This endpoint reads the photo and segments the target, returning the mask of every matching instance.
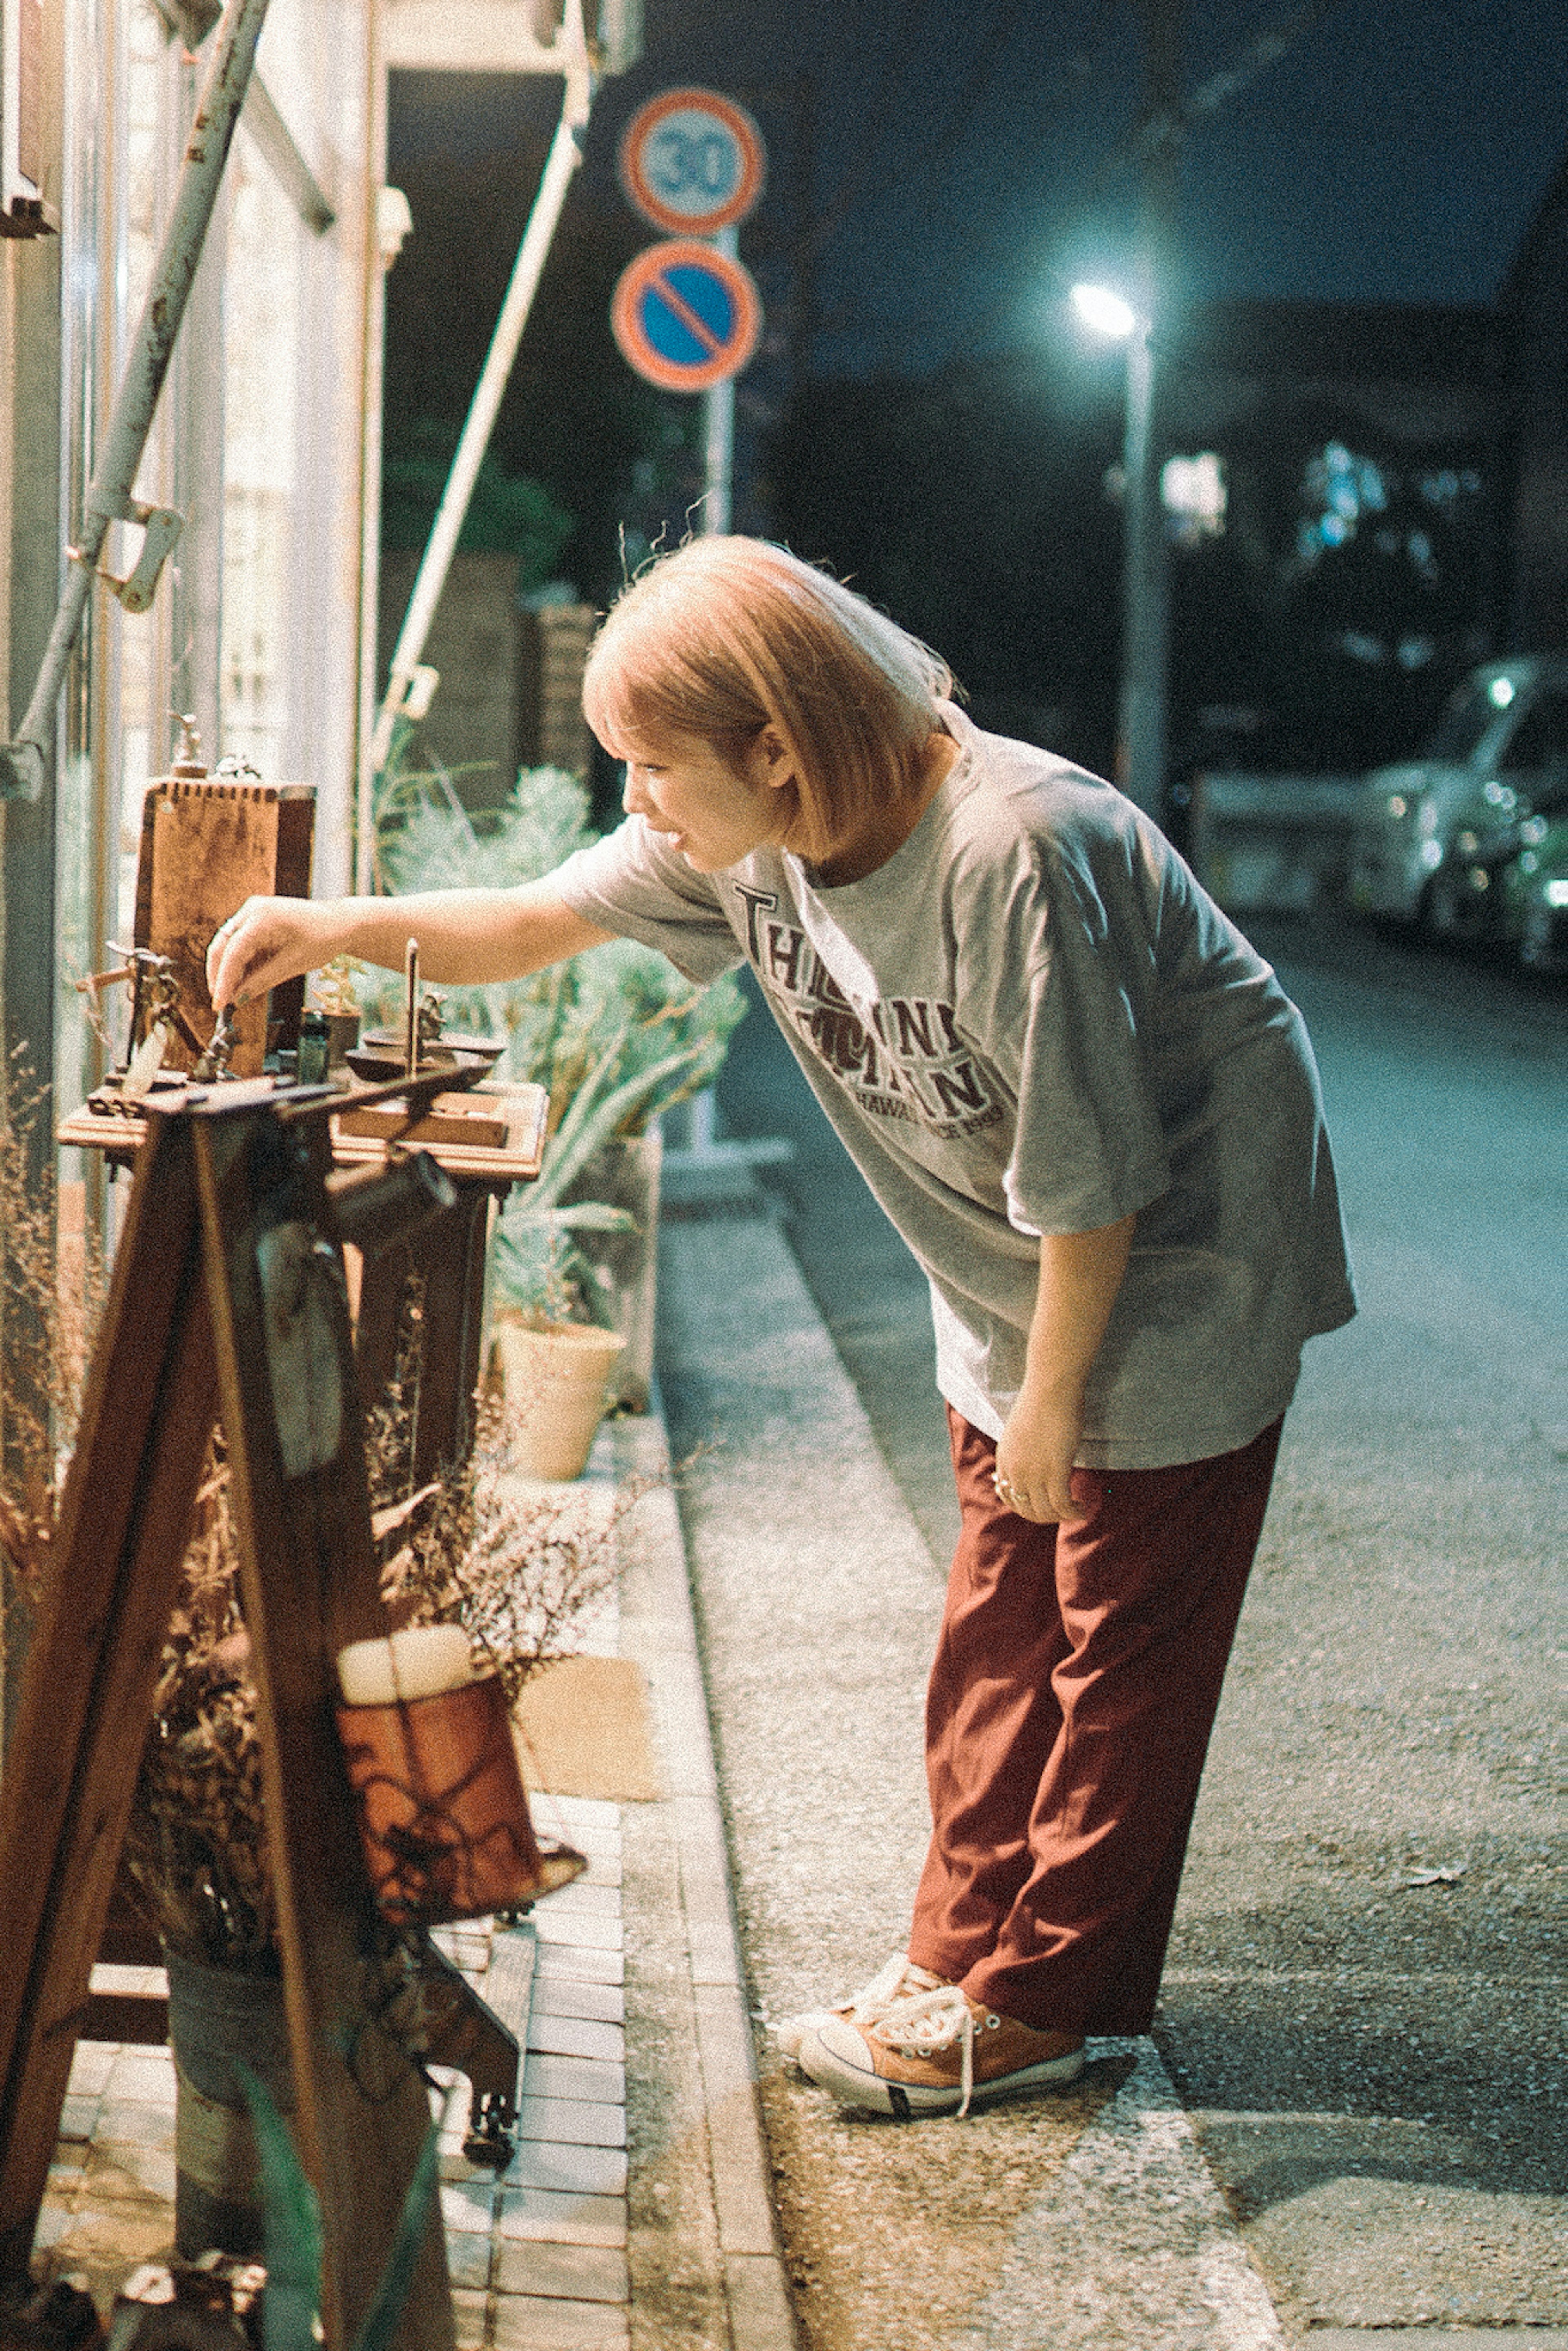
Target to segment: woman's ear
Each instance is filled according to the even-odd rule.
[[[751,745],[748,756],[748,774],[753,784],[777,789],[794,783],[794,770],[788,748],[782,737],[773,726],[766,726]]]

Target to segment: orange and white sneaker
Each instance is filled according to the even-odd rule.
[[[805,2073],[847,2107],[905,2118],[944,2114],[958,2116],[1030,2088],[1063,2087],[1079,2077],[1084,2064],[1082,2037],[1035,2030],[972,2001],[956,1985],[915,1993],[893,2004],[874,2022],[862,2023],[844,2014],[832,2015],[804,2032],[797,2060]]]
[[[772,2029],[784,2056],[799,2064],[800,2046],[806,2034],[834,2020],[846,2020],[854,2024],[873,2024],[886,2015],[892,2008],[912,1997],[947,1988],[942,1978],[914,1964],[904,1953],[894,1953],[874,1977],[858,1991],[825,2006],[784,2020]]]

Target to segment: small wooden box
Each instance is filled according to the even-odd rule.
[[[316,789],[304,785],[273,785],[176,774],[152,782],[144,795],[134,930],[135,945],[172,957],[180,991],[179,1008],[204,1041],[216,1019],[205,984],[205,951],[214,930],[249,894],[309,896]],[[268,1003],[261,1000],[239,1008],[232,1073],[236,1077],[259,1076],[267,1045]],[[296,1043],[306,987],[302,977],[273,990],[269,1011],[281,1046]],[[165,1046],[165,1066],[188,1071],[196,1054],[177,1034]]]
[[[486,1149],[505,1149],[510,1125],[504,1107],[465,1092],[450,1092],[436,1096],[430,1111],[411,1125],[406,1125],[406,1105],[396,1098],[361,1109],[347,1108],[338,1115],[338,1131],[342,1135],[383,1140],[394,1137],[414,1144],[465,1144]]]

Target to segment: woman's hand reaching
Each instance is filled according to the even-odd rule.
[[[344,950],[341,902],[253,895],[222,924],[208,946],[205,967],[208,993],[214,1008],[244,1003],[295,977],[318,968]]]
[[[461,889],[389,896],[312,900],[275,896],[251,896],[219,927],[206,952],[208,994],[215,1008],[246,1001],[345,954],[388,970],[402,970],[408,939],[418,938],[423,978],[439,987],[507,981],[605,942],[611,936],[557,898],[552,875],[510,889]]]

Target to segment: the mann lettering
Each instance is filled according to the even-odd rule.
[[[845,1079],[862,1078],[866,1084],[877,1082],[878,1068],[875,1044],[869,1033],[853,1015],[824,1008],[800,1016],[800,1026],[817,1051],[835,1072]]]
[[[936,1059],[940,1049],[934,1045],[931,1023],[932,1005],[928,999],[908,999],[894,998],[889,1000],[895,1025],[894,1050],[903,1054],[916,1053],[927,1060]]]
[[[878,1118],[910,1120],[939,1136],[956,1138],[992,1125],[1002,1116],[960,1040],[953,1006],[940,998],[893,997],[873,1003],[860,1014],[810,945],[803,930],[786,920],[766,920],[779,906],[778,895],[733,884],[745,908],[748,956],[768,987],[789,1010],[804,1043],[852,1092],[864,1112]]]
[[[952,1113],[966,1110],[978,1111],[988,1107],[988,1097],[977,1076],[972,1063],[965,1059],[949,1071],[933,1070],[928,1074],[946,1113]]]
[[[796,993],[801,952],[805,943],[802,932],[782,924],[769,923],[765,925],[766,947],[765,972],[787,993]]]

